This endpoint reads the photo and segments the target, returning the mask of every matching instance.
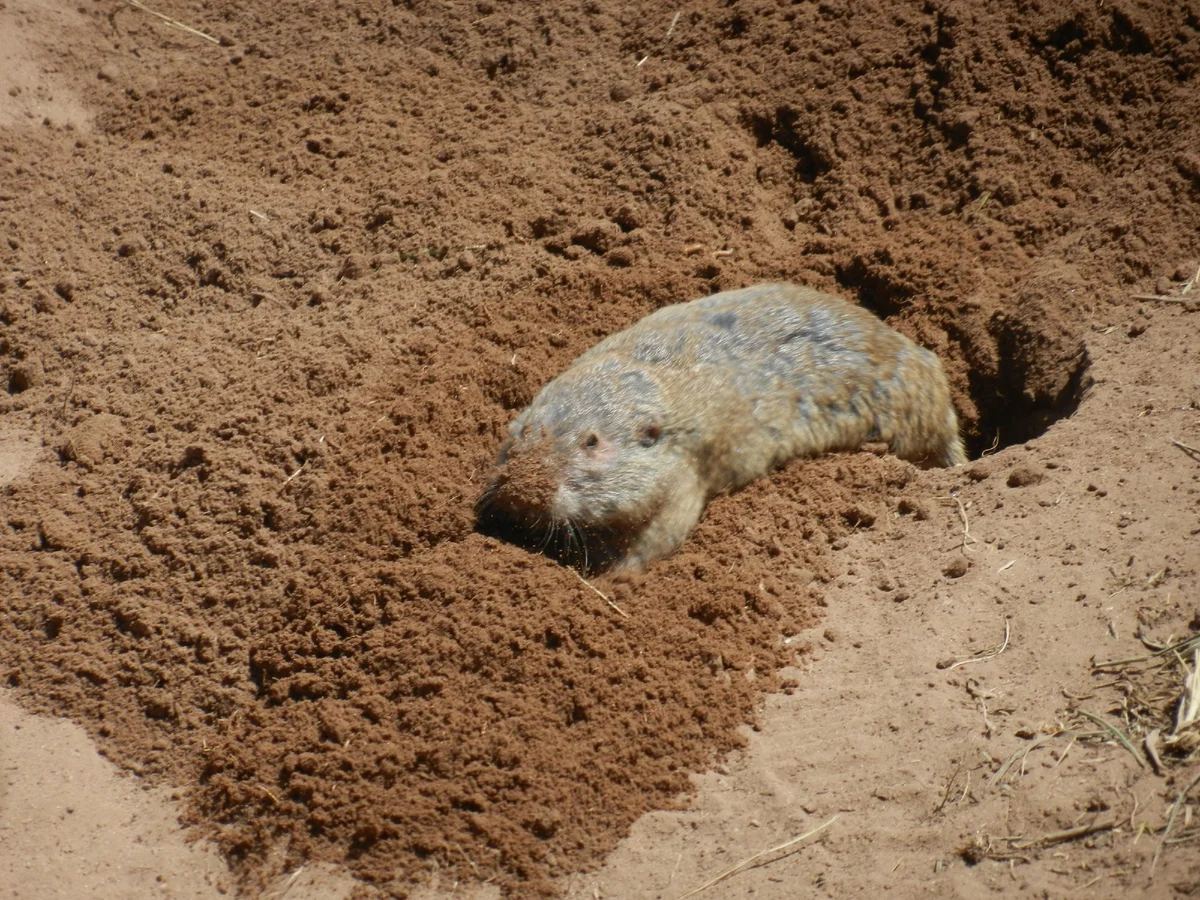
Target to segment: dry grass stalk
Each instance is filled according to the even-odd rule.
[[[1079,713],[1098,724],[1134,757],[1140,767],[1145,767],[1145,761],[1134,745],[1122,731],[1103,717],[1080,708]]]
[[[218,45],[220,44],[220,40],[212,36],[191,27],[175,19],[147,7],[138,0],[128,0],[129,4],[160,19],[173,27],[177,28],[198,37]]]
[[[1158,772],[1167,760],[1157,754],[1162,751],[1178,759],[1187,758],[1200,749],[1200,634],[1195,634],[1161,647],[1143,637],[1143,642],[1154,651],[1150,654],[1094,664],[1093,672],[1117,670],[1119,678],[1105,686],[1116,686],[1124,695],[1122,706],[1126,720],[1145,735],[1146,756]],[[1153,663],[1149,667],[1139,670],[1127,668],[1140,663]],[[1164,712],[1170,708],[1174,708],[1174,716]],[[1182,672],[1182,691],[1179,685]]]
[[[1094,672],[1104,669],[1117,668],[1127,665],[1150,661],[1159,657],[1177,654],[1185,654],[1193,649],[1200,648],[1200,634],[1195,634],[1169,645],[1155,649],[1152,653],[1141,656],[1107,661],[1093,664],[1092,668]]]
[[[977,863],[987,859],[998,861],[1019,861],[1027,863],[1031,862],[1030,856],[1024,855],[1031,850],[1040,850],[1089,836],[1098,833],[1112,830],[1117,827],[1117,820],[1111,819],[1078,826],[1050,833],[1037,838],[1029,839],[1018,836],[998,838],[1008,844],[1008,848],[1000,848],[993,845],[991,837],[977,838],[959,853],[969,863]]]
[[[973,656],[959,660],[946,667],[948,671],[970,663],[982,662],[995,658],[1004,652],[1008,647],[1010,635],[1010,622],[1006,619],[1004,625],[1004,635],[1001,643],[996,647]]]
[[[1193,652],[1192,665],[1190,669],[1181,661],[1186,673],[1183,691],[1179,703],[1173,734],[1177,734],[1200,719],[1200,648],[1195,648]]]
[[[1051,739],[1067,733],[1062,732],[1054,735],[1044,735],[1025,746],[1018,748],[999,768],[988,780],[989,786],[994,786],[1000,783],[1019,758],[1024,767],[1024,761],[1030,753]]]
[[[1183,806],[1190,791],[1200,783],[1200,773],[1177,795],[1173,804],[1161,839],[1153,857],[1150,869],[1150,877],[1153,878],[1153,874],[1172,829],[1179,811]]]
[[[1114,819],[1082,825],[1048,834],[1032,840],[1007,839],[1019,850],[1041,849],[1081,838],[1097,833],[1114,829],[1118,822]]]
[[[606,595],[585,579],[573,568],[570,570],[579,580],[582,583],[604,600],[609,606],[623,617],[628,619],[630,616]]]
[[[725,870],[707,883],[680,896],[677,900],[685,900],[698,894],[716,885],[738,873],[757,864],[762,864],[763,858],[791,848],[808,838],[813,837],[831,825],[840,817],[839,813],[823,824],[812,830],[791,839],[775,847],[767,849],[747,858]],[[777,857],[773,862],[784,857]]]

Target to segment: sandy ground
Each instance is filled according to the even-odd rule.
[[[617,0],[551,8],[517,2],[267,5],[165,3],[154,9],[199,31],[186,31],[134,5],[10,0],[0,12],[0,456],[0,897],[638,897],[985,896],[1181,897],[1200,891],[1200,736],[1176,721],[1200,626],[1200,293],[1200,10],[1193,4],[698,4],[669,11]],[[595,580],[627,617],[554,562],[473,532],[473,506],[508,420],[581,350],[661,305],[768,279],[802,282],[855,299],[944,358],[973,461],[959,470],[926,471],[868,452],[789,464],[769,479],[714,501],[684,550],[641,575]]]

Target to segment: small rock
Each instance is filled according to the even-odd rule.
[[[620,227],[613,222],[605,220],[598,220],[577,228],[571,235],[572,244],[582,247],[597,255],[603,255],[613,248],[622,235]]]
[[[42,289],[38,289],[35,294],[32,304],[33,309],[39,313],[48,314],[53,314],[63,307],[63,302],[57,294],[53,294]]]
[[[993,474],[994,464],[990,461],[983,461],[981,460],[970,467],[966,472],[967,477],[972,481],[979,482],[985,480]]]
[[[48,550],[56,550],[67,549],[75,545],[77,531],[65,514],[58,510],[49,510],[42,518],[38,526],[38,536],[42,548]]]
[[[103,463],[106,457],[118,459],[124,449],[125,431],[124,421],[120,417],[106,413],[100,413],[85,420],[69,431],[57,447],[58,452],[64,459],[73,461],[90,471]]]
[[[993,192],[995,199],[1004,206],[1010,206],[1019,202],[1022,198],[1022,192],[1016,179],[1011,176],[1007,176],[1000,179]]]
[[[200,445],[190,445],[186,447],[179,463],[179,468],[190,468],[204,465],[210,462],[209,456],[206,448]]]
[[[471,250],[465,250],[457,256],[457,265],[459,269],[465,272],[471,271],[478,266],[478,262],[476,256]]]
[[[366,225],[367,229],[373,231],[378,229],[393,222],[395,215],[395,211],[389,206],[379,206],[368,217]]]
[[[837,643],[842,637],[841,632],[833,628],[827,628],[823,634],[825,640],[830,643]]]
[[[632,97],[633,93],[632,89],[627,84],[615,84],[610,89],[610,99],[614,102],[623,102],[628,100]]]
[[[627,205],[622,205],[610,219],[624,232],[629,232],[640,228],[643,224],[641,214],[633,208]]]
[[[1163,276],[1157,279],[1154,286],[1154,293],[1160,296],[1165,296],[1171,293],[1172,289],[1172,283],[1167,277]]]
[[[36,357],[31,357],[17,363],[10,369],[8,383],[8,392],[12,394],[20,393],[39,385],[44,381],[44,370],[40,359]]]
[[[1006,482],[1008,487],[1022,487],[1034,485],[1041,482],[1044,476],[1042,472],[1036,471],[1029,466],[1021,465],[1012,469],[1009,474]]]
[[[961,556],[955,558],[943,568],[942,574],[949,578],[959,578],[965,575],[969,569],[969,563],[966,558]]]
[[[621,268],[632,266],[635,260],[635,255],[633,250],[628,247],[617,247],[605,254],[604,258],[609,266]]]
[[[872,510],[862,505],[855,505],[843,510],[841,515],[845,524],[854,529],[863,528],[869,528],[874,526],[876,521],[876,515]]]
[[[1192,279],[1200,268],[1200,261],[1192,259],[1184,261],[1177,266],[1173,274],[1174,281],[1186,282]]]
[[[536,216],[529,221],[529,228],[533,237],[539,240],[543,238],[557,235],[564,229],[564,223],[561,217],[553,214],[544,214]]]
[[[800,567],[793,567],[788,570],[791,588],[796,589],[800,589],[809,586],[813,582],[815,575],[808,569]]]
[[[121,258],[129,258],[137,255],[146,249],[146,242],[141,238],[137,236],[131,236],[120,244],[117,249],[117,255]]]
[[[343,261],[338,278],[344,280],[355,280],[363,276],[366,267],[365,258],[359,254],[350,254]]]

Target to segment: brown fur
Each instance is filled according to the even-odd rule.
[[[790,459],[885,442],[894,454],[921,465],[952,466],[966,461],[946,379],[938,359],[857,306],[810,289],[787,285],[760,285],[663,308],[589,350],[547,385],[513,423],[498,458],[496,473],[478,505],[480,529],[519,539],[522,532],[544,536],[543,549],[585,569],[638,568],[677,549],[690,533],[710,499],[721,491],[737,489]]]

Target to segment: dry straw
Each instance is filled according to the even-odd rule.
[[[697,895],[704,891],[749,868],[763,864],[764,858],[783,851],[788,850],[801,842],[818,834],[830,826],[839,818],[839,813],[817,828],[793,838],[777,846],[767,849],[747,858],[725,870],[706,883],[680,896],[677,900],[684,900]],[[779,857],[771,862],[775,862],[783,857]]]

